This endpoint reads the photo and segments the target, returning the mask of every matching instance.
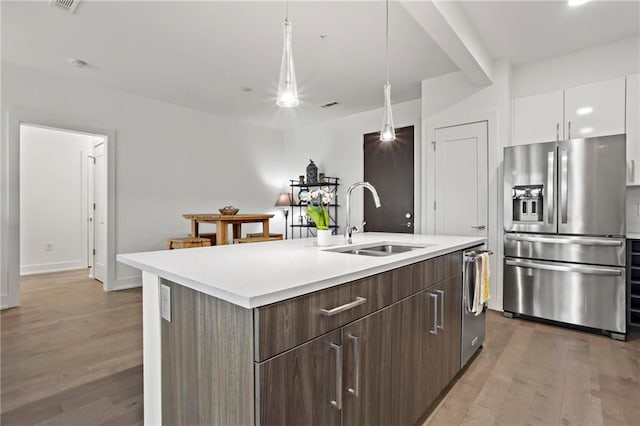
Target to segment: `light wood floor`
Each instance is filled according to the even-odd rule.
[[[41,423],[67,425],[115,424],[120,425],[140,423],[142,418],[142,332],[141,291],[137,289],[105,293],[100,283],[87,278],[87,270],[28,276],[21,279],[21,306],[1,312],[1,367],[0,420],[3,425],[29,425]]]
[[[52,424],[70,426],[107,424],[120,426],[142,424],[142,359],[141,294],[139,289],[107,293],[94,281],[86,279],[86,271],[26,277],[22,282],[22,307],[1,312],[1,425],[19,425]],[[489,312],[487,326],[487,340],[484,348],[431,414],[425,425],[490,424],[509,425],[640,425],[640,338],[636,333],[629,342],[618,342],[604,337],[523,320],[503,318],[501,314]]]

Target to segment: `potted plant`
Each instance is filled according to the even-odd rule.
[[[325,246],[330,245],[331,230],[329,229],[330,219],[328,208],[326,206],[332,202],[335,196],[335,195],[327,186],[326,187],[311,191],[301,197],[301,201],[308,202],[307,209],[308,214],[314,222],[317,229],[317,242],[318,246]]]

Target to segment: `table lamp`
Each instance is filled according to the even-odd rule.
[[[276,207],[283,207],[283,212],[285,219],[285,239],[289,238],[288,237],[288,218],[289,208],[292,203],[292,197],[290,193],[280,193],[275,204]]]

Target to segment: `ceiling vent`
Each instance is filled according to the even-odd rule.
[[[70,13],[74,13],[77,7],[80,0],[50,0],[50,4],[59,8],[67,11]]]
[[[335,101],[324,104],[324,105],[320,106],[323,108],[328,108],[333,107],[339,104]]]

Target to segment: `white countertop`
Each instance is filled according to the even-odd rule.
[[[626,236],[627,239],[640,239],[640,233],[627,233]]]
[[[296,239],[270,242],[174,250],[167,250],[117,255],[117,261],[246,308],[253,308],[277,302],[383,272],[462,249],[484,243],[487,239],[480,237],[374,233],[354,234],[353,246],[375,242],[394,242],[429,246],[407,252],[381,257],[355,255],[326,251],[345,245],[343,235],[331,237],[336,245],[329,247],[317,247],[315,238]]]

